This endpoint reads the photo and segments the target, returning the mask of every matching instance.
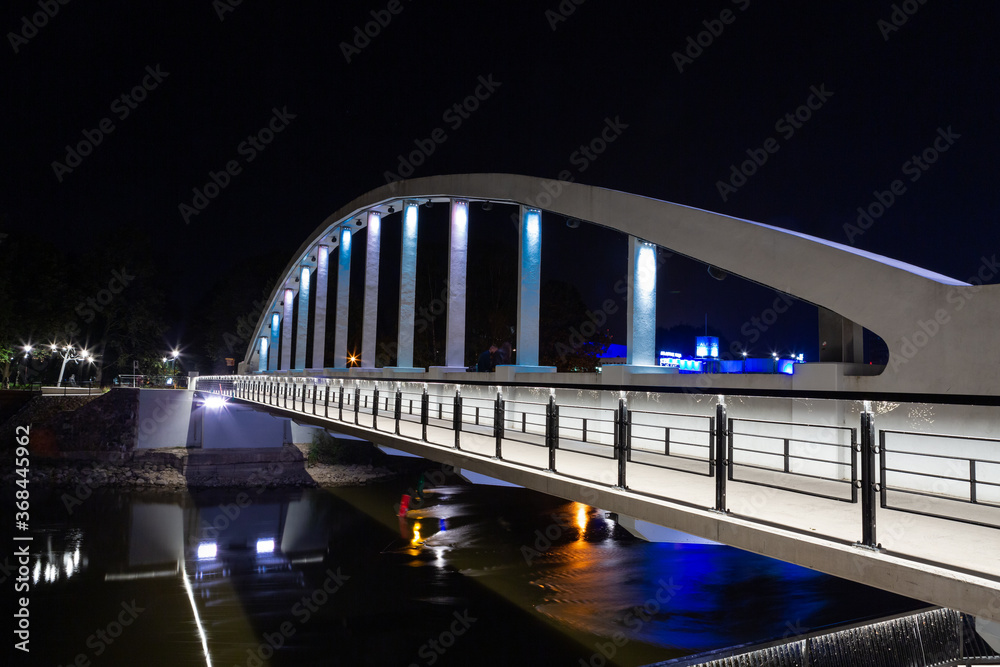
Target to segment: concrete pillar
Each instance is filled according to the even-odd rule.
[[[401,258],[399,316],[397,346],[397,369],[412,369],[413,363],[415,319],[415,303],[419,206],[417,202],[410,201],[404,204]]]
[[[516,358],[518,366],[537,366],[539,362],[539,328],[541,265],[541,211],[522,205],[520,209],[519,246],[519,286],[517,310],[517,333]]]
[[[863,327],[833,311],[819,306],[818,312],[820,349],[819,354],[819,361],[825,362],[863,363],[864,358],[863,339]],[[785,297],[789,307],[793,302],[789,298]]]
[[[381,224],[381,213],[377,211],[369,211],[367,217],[367,238],[363,316],[362,345],[360,366],[364,368],[374,368],[376,364],[376,345],[378,310],[378,292]]]
[[[312,369],[324,369],[325,359],[326,326],[327,308],[328,274],[328,264],[329,248],[325,245],[319,245],[316,251],[315,292],[316,296],[313,329],[313,346]]]
[[[446,319],[446,354],[445,367],[450,368],[465,368],[466,281],[467,270],[469,208],[468,201],[454,199],[451,203],[450,236],[450,249],[448,279],[448,301]]]
[[[270,332],[270,336],[269,353],[267,367],[267,371],[276,371],[278,368],[278,362],[280,331],[280,326],[281,318],[278,312],[271,313]]]
[[[655,344],[656,322],[656,294],[657,266],[655,245],[630,235],[629,242],[627,310],[627,364],[638,366],[657,366]]]
[[[294,293],[292,289],[286,288],[284,291],[282,324],[282,342],[281,361],[279,370],[287,370],[291,369],[291,363],[293,305]]]
[[[340,237],[338,271],[336,315],[333,368],[346,368],[350,285],[351,242],[351,230],[345,226],[340,229]]]
[[[267,370],[268,364],[268,336],[259,336],[259,348],[258,353],[259,357],[258,364],[258,371],[261,372]]]
[[[298,301],[298,317],[296,325],[296,351],[294,369],[299,370],[304,370],[306,366],[306,355],[308,328],[309,295],[310,289],[310,269],[307,265],[300,267]]]

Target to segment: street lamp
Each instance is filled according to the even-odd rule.
[[[50,346],[53,354],[59,355],[63,359],[56,387],[61,386],[67,361],[86,361],[90,355],[87,350],[82,350],[77,352],[73,346],[67,345],[60,349],[58,345],[52,344]]]

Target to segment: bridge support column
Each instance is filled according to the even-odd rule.
[[[258,371],[261,372],[267,370],[268,362],[268,337],[264,336],[259,336],[259,345],[258,354],[259,358],[258,363]]]
[[[365,275],[365,290],[363,308],[363,323],[360,367],[367,369],[376,368],[376,343],[378,312],[378,292],[381,220],[381,213],[377,211],[369,211],[367,215],[367,245]]]
[[[281,360],[279,370],[290,370],[292,359],[291,355],[292,341],[292,328],[294,291],[287,287],[284,291],[282,326],[282,341]]]
[[[451,205],[450,230],[450,247],[448,277],[448,299],[446,315],[446,335],[445,366],[428,369],[439,373],[464,372],[467,368],[465,361],[466,288],[469,202],[463,200],[452,200]]]
[[[627,320],[628,324],[627,339],[627,364],[637,366],[656,366],[655,338],[656,320],[656,287],[657,275],[656,246],[633,236],[629,236]]]
[[[539,366],[539,336],[541,257],[541,210],[521,205],[520,210],[519,245],[519,286],[517,306],[516,343],[516,365],[497,367],[497,377],[502,380],[512,381],[516,372],[555,372],[555,366]]]
[[[415,301],[416,267],[419,211],[419,203],[414,201],[406,201],[403,208],[402,241],[401,254],[399,312],[397,344],[397,365],[392,370],[398,372],[423,372],[424,368],[413,368],[413,358],[415,319]]]
[[[326,325],[327,307],[328,277],[329,248],[325,245],[318,245],[316,252],[316,258],[315,304],[313,328],[313,344],[312,369],[324,369],[325,360]]]
[[[276,371],[278,368],[278,362],[280,335],[280,314],[276,312],[271,313],[270,332],[270,336],[269,353],[267,363],[267,371]]]
[[[308,329],[309,298],[310,284],[310,269],[307,265],[300,267],[298,299],[298,316],[296,326],[296,345],[294,370],[304,370],[306,366],[306,353]]]
[[[346,369],[347,359],[347,346],[350,282],[351,244],[351,230],[345,226],[340,229],[339,257],[338,266],[336,315],[333,368]]]

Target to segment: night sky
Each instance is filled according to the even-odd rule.
[[[508,172],[551,178],[568,173],[576,182],[611,188],[792,229],[885,255],[965,280],[1000,249],[997,108],[999,4],[992,2],[763,2],[759,0],[624,3],[595,0],[496,3],[415,1],[310,3],[214,2],[178,3],[17,0],[4,5],[2,233],[28,229],[70,242],[82,254],[122,227],[142,226],[161,242],[174,268],[168,292],[183,320],[235,261],[280,250],[287,258],[326,216],[400,170],[400,160],[439,129],[445,137],[412,176],[474,172]],[[670,257],[660,279],[659,326],[711,324],[731,339],[774,301],[775,292],[731,278],[719,283],[694,261]],[[589,305],[600,305],[626,271],[625,238],[585,225],[573,230],[553,215],[545,219],[545,276],[575,284]],[[784,317],[785,347],[815,347],[815,310],[802,305]],[[196,216],[181,209],[233,160],[237,171]],[[610,126],[615,137],[598,156],[580,151]],[[467,115],[453,109],[479,87],[485,98]],[[247,141],[270,123],[279,129],[268,144]],[[67,156],[67,146],[97,142],[85,157]],[[851,227],[874,204],[871,225]],[[611,321],[617,340],[625,339],[620,317]]]

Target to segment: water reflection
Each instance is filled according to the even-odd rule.
[[[767,638],[828,624],[917,606],[913,602],[719,545],[647,543],[634,538],[599,509],[515,488],[448,486],[426,489],[420,506],[399,517],[393,506],[404,483],[332,490],[218,490],[187,494],[98,494],[69,519],[57,498],[38,506],[39,522],[46,530],[35,538],[32,554],[33,608],[41,628],[59,628],[32,657],[39,664],[71,664],[79,653],[93,660],[86,638],[113,618],[124,599],[147,610],[101,657],[101,664],[277,665],[282,664],[428,664],[418,652],[460,616],[477,619],[468,626],[468,635],[435,659],[435,664],[573,664],[588,659],[613,636],[626,638],[608,664],[644,664],[699,650]]]

